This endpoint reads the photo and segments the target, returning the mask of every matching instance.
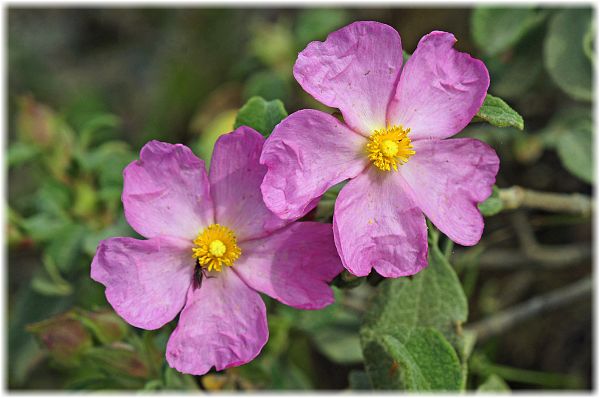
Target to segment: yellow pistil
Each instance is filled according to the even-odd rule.
[[[410,138],[408,136],[410,129],[405,129],[401,126],[393,126],[383,129],[375,130],[369,138],[367,146],[368,157],[378,169],[385,171],[391,171],[392,167],[396,172],[398,169],[398,164],[406,163],[411,156],[415,154]]]
[[[193,242],[195,246],[193,248],[193,258],[196,258],[201,266],[209,271],[214,271],[221,272],[223,265],[229,266],[233,266],[234,262],[241,256],[241,250],[237,245],[237,241],[235,235],[229,228],[216,224],[212,224],[202,231]]]

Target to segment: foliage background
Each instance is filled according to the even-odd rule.
[[[421,36],[435,29],[453,32],[458,39],[458,48],[484,60],[491,73],[490,93],[504,99],[525,118],[525,131],[475,123],[462,134],[482,138],[494,146],[502,161],[497,183],[500,188],[518,186],[546,192],[592,194],[592,75],[594,27],[591,8],[444,9],[426,8],[327,9],[124,9],[12,8],[8,9],[8,221],[8,388],[13,389],[324,389],[371,388],[365,375],[359,335],[362,320],[380,281],[375,274],[366,281],[337,280],[337,304],[321,312],[301,312],[268,300],[270,340],[258,359],[248,365],[201,377],[181,376],[165,365],[163,350],[173,324],[154,332],[139,331],[121,322],[106,303],[101,286],[89,280],[89,265],[99,239],[110,236],[136,235],[124,222],[120,200],[123,167],[137,156],[139,149],[149,138],[184,143],[208,161],[216,136],[232,130],[238,109],[252,96],[281,100],[289,113],[305,107],[325,109],[301,90],[290,73],[296,55],[310,40],[323,40],[329,32],[357,19],[387,22],[400,32],[405,50],[411,54]],[[588,277],[591,273],[591,213],[507,208],[505,203],[489,214],[482,243],[473,248],[454,247],[440,238],[468,299],[469,315],[466,328],[521,303]],[[516,389],[591,389],[592,304],[589,292],[548,311],[538,312],[491,336],[478,340],[469,361],[467,388]],[[313,217],[326,222],[331,216],[331,201],[324,200]]]

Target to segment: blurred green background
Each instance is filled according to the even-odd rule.
[[[502,160],[497,185],[504,188],[516,185],[542,191],[591,195],[593,182],[592,129],[592,70],[595,34],[591,8],[494,8],[261,9],[128,9],[8,8],[8,204],[6,225],[8,245],[8,388],[13,389],[244,389],[359,389],[365,386],[358,332],[361,319],[377,283],[376,277],[356,286],[338,283],[336,304],[319,313],[293,310],[268,299],[270,339],[260,356],[251,364],[202,377],[183,376],[168,368],[164,359],[164,345],[175,323],[152,333],[125,325],[106,304],[101,286],[89,279],[89,266],[99,240],[109,236],[137,236],[124,221],[120,200],[123,167],[136,157],[141,146],[150,139],[184,143],[208,161],[217,135],[231,131],[239,108],[252,96],[282,100],[288,113],[304,108],[326,109],[302,91],[290,73],[297,54],[312,40],[323,40],[329,32],[357,20],[375,20],[390,24],[400,32],[404,49],[411,54],[422,35],[434,30],[452,31],[458,39],[457,48],[485,61],[491,76],[490,93],[505,100],[525,118],[525,132],[472,123],[461,135],[478,137],[492,144]],[[591,275],[591,215],[556,214],[533,210],[505,211],[488,218],[482,243],[474,248],[455,248],[451,258],[469,299],[469,322],[484,319],[508,307]],[[475,389],[491,374],[499,375],[513,389],[591,389],[592,308],[590,296],[522,322],[509,331],[477,343],[470,365],[469,388]],[[573,254],[558,265],[531,248]],[[330,222],[332,212],[322,205],[312,217]],[[525,229],[535,241],[522,237]]]

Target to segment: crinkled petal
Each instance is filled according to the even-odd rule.
[[[385,24],[369,21],[359,21],[351,24],[330,34],[324,42],[312,41],[299,55],[293,70],[294,76],[302,88],[323,104],[340,109],[347,124],[362,134],[369,135],[373,130],[386,127],[385,122],[387,107],[393,92],[402,64],[403,57],[400,36],[396,30]]]
[[[178,324],[167,344],[166,355],[169,365],[181,372],[197,375],[206,374],[214,365],[217,371],[249,362],[257,356],[268,339],[268,330],[265,305],[258,293],[249,287],[231,270],[226,270],[212,278],[204,278],[200,288],[190,287],[186,305],[180,316]]]
[[[499,160],[494,150],[486,144],[478,140],[466,138],[442,140],[424,140],[413,143],[416,154],[405,164],[401,168],[401,173],[408,185],[413,199],[434,225],[455,242],[465,246],[475,245],[480,239],[484,228],[483,218],[477,207],[477,203],[481,202],[491,195],[492,189],[499,166]]]
[[[354,132],[332,116],[316,110],[302,110],[292,114],[281,122],[266,141],[260,160],[268,169],[261,187],[263,198],[268,208],[280,217],[290,220],[302,217],[316,205],[320,196],[333,185],[359,174],[366,166],[368,161],[365,148],[367,141],[364,137]]]
[[[344,269],[334,246],[332,225],[315,222],[297,222],[265,238],[246,242],[241,245],[243,256],[236,263],[234,270],[249,286],[293,307],[304,309],[320,309],[334,302],[333,292],[328,283]]]
[[[489,84],[489,74],[483,62],[453,48],[456,41],[454,35],[444,32],[434,31],[421,39],[415,51],[403,68],[396,91],[388,110],[388,122],[393,125],[400,124],[411,129],[409,136],[412,140],[449,137],[461,131],[477,113],[485,98]]]
[[[427,265],[427,229],[424,216],[420,210],[410,199],[404,191],[398,175],[371,167],[366,171],[350,181],[340,192],[335,205],[333,225],[336,245],[345,267],[353,274],[359,276],[368,275],[372,268],[385,277],[396,277],[416,274]]]
[[[273,231],[281,228],[289,222],[278,217],[265,206],[260,187],[267,168],[259,163],[259,160],[265,139],[256,131],[243,125],[231,133],[221,136],[215,145],[209,176],[212,197],[215,204],[215,216],[216,222],[233,229],[239,241],[262,237]]]
[[[141,150],[140,159],[129,164],[124,171],[124,185],[122,199],[127,221],[138,233],[148,238],[159,236],[173,236],[192,240],[203,228],[214,222],[212,201],[210,196],[208,179],[203,161],[196,157],[189,148],[181,144],[172,144],[156,141],[150,141]]]
[[[191,244],[178,238],[158,237],[147,240],[139,240],[125,237],[107,239],[100,242],[91,266],[91,278],[107,287],[105,293],[108,301],[119,315],[133,326],[145,329],[157,329],[169,322],[180,312],[186,301],[186,292],[192,281],[194,262],[191,255]]]

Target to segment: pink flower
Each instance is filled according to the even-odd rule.
[[[365,276],[374,268],[383,276],[396,277],[415,274],[427,265],[427,234],[424,213],[438,228],[454,241],[463,245],[474,245],[479,241],[483,230],[483,219],[476,205],[489,196],[499,167],[499,159],[491,147],[475,139],[446,139],[462,130],[471,120],[483,103],[489,84],[489,74],[482,62],[454,49],[455,37],[450,33],[435,31],[423,37],[404,68],[400,36],[392,27],[376,22],[356,22],[330,34],[325,42],[312,42],[299,55],[294,68],[294,76],[305,91],[327,106],[338,108],[342,113],[345,123],[326,113],[314,110],[302,110],[294,113],[280,123],[266,142],[260,161],[268,170],[261,188],[267,207],[280,217],[290,220],[298,218],[314,207],[323,193],[333,185],[351,179],[340,192],[335,206],[333,223],[335,242],[344,266],[355,275]]]
[[[139,160],[128,165],[124,172],[124,188],[122,197],[127,222],[147,240],[128,238],[111,238],[100,242],[91,267],[91,278],[106,286],[106,297],[117,313],[129,323],[142,329],[157,329],[174,319],[180,312],[178,324],[168,341],[166,355],[169,365],[184,373],[205,374],[213,365],[218,370],[247,363],[258,355],[268,338],[265,306],[258,292],[262,292],[290,306],[305,309],[319,309],[333,302],[333,293],[328,284],[343,268],[335,250],[331,225],[314,222],[291,223],[278,218],[264,206],[259,186],[267,169],[258,162],[265,138],[249,127],[241,127],[231,133],[220,137],[215,146],[209,175],[203,164],[185,145],[151,141],[142,148]]]

